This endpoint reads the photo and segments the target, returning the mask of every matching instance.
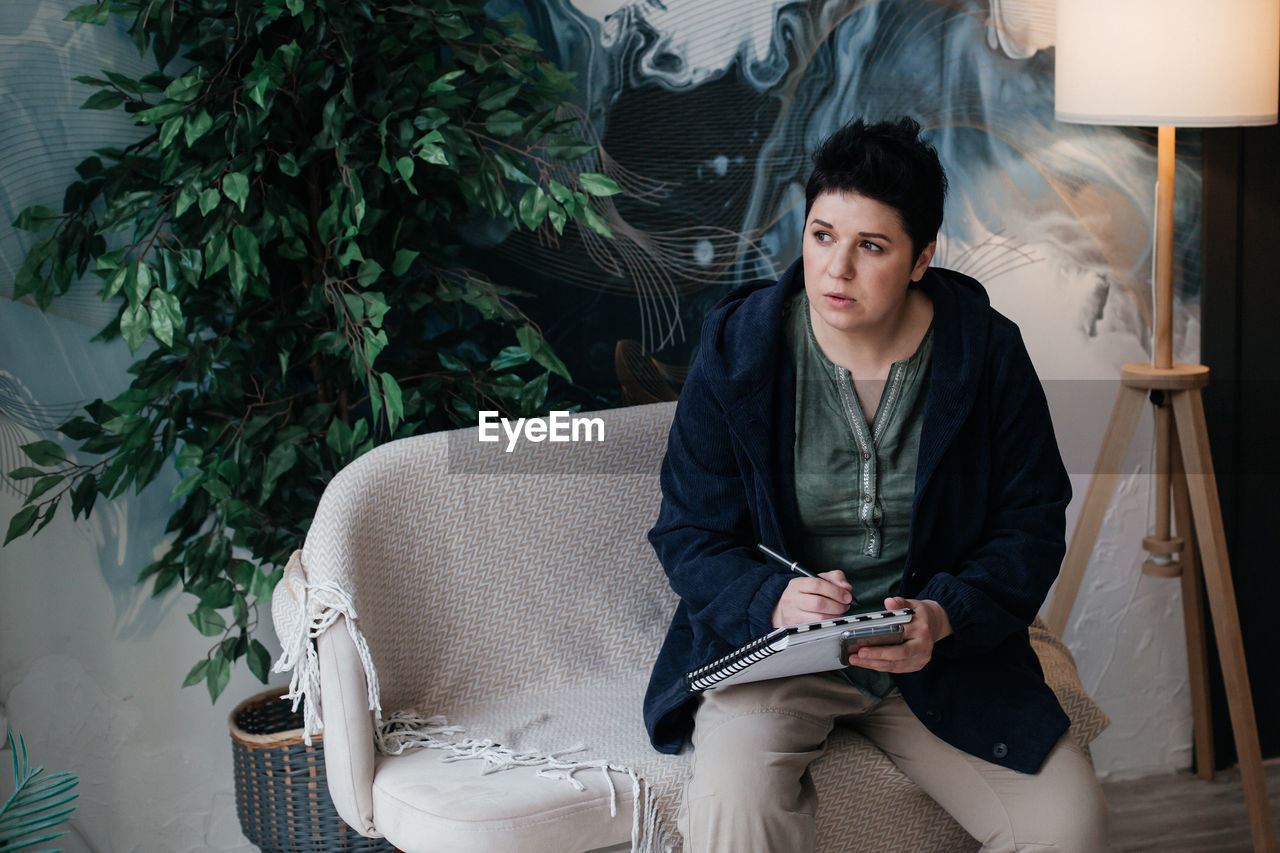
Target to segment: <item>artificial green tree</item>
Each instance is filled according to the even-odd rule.
[[[460,257],[467,229],[584,227],[610,233],[592,198],[618,193],[617,184],[592,169],[594,146],[579,139],[562,103],[572,85],[513,16],[491,20],[480,1],[460,0],[382,4],[344,0],[107,0],[74,8],[67,21],[100,25],[122,15],[140,52],[155,57],[157,70],[137,80],[109,70],[77,80],[97,89],[83,108],[128,111],[142,134],[124,150],[99,150],[80,164],[59,212],[39,205],[25,209],[14,225],[38,234],[17,277],[14,294],[45,308],[78,278],[94,273],[119,313],[98,337],[121,338],[136,355],[129,389],[112,400],[97,400],[58,430],[79,449],[47,439],[25,446],[33,464],[10,473],[30,486],[25,505],[10,521],[5,542],[47,525],[65,503],[74,517],[88,517],[96,501],[146,487],[172,460],[179,471],[166,551],[140,575],[158,595],[178,584],[199,600],[189,619],[214,645],[186,676],[186,685],[204,682],[216,700],[240,657],[265,682],[269,655],[253,634],[287,557],[301,543],[325,483],[339,468],[380,442],[434,429],[473,424],[481,407],[514,416],[545,412],[550,374],[568,374],[516,300],[519,294],[461,266]]]

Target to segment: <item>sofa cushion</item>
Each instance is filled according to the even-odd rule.
[[[611,793],[602,770],[579,771],[574,777],[584,790],[564,782],[538,777],[538,768],[526,766],[486,773],[477,760],[450,761],[447,751],[422,749],[395,756],[380,756],[375,769],[372,796],[379,829],[405,853],[511,853],[565,853],[625,842],[631,838],[633,807],[632,781],[625,773],[609,772],[616,794],[616,815],[611,817]]]

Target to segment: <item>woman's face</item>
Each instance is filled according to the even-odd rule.
[[[811,308],[812,322],[820,343],[828,334],[855,336],[899,321],[905,306],[910,282],[919,281],[930,263],[936,243],[931,241],[917,257],[896,208],[856,193],[825,193],[816,197],[806,220],[802,254],[805,286]]]

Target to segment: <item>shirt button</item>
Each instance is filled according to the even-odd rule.
[[[863,498],[865,502],[870,503],[872,500],[872,496],[869,494],[864,494]]]
[[[870,452],[864,450],[863,455],[864,460],[868,460],[872,457],[871,456]]]
[[[1005,758],[1008,753],[1008,748],[1006,744],[1002,742],[999,742],[993,745],[992,753],[995,758],[1000,759]]]

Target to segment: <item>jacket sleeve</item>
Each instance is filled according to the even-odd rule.
[[[1011,345],[988,361],[990,381],[981,398],[993,409],[989,419],[987,459],[990,465],[986,511],[977,545],[962,555],[952,569],[934,575],[915,597],[937,600],[947,612],[954,633],[934,648],[939,657],[977,655],[995,648],[1014,633],[1025,630],[1034,619],[1056,577],[1065,551],[1065,511],[1071,496],[1071,486],[1057,444],[1045,394],[1020,336],[1016,335]]]
[[[708,385],[704,373],[696,362],[680,395],[661,472],[662,501],[659,516],[648,536],[675,592],[684,602],[696,634],[710,630],[728,645],[737,647],[773,629],[770,616],[790,577],[759,559],[755,546],[757,534],[748,500],[751,491],[725,414]]]

